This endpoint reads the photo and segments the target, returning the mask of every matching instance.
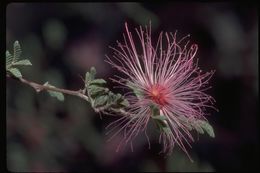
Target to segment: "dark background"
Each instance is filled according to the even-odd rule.
[[[22,73],[26,78],[39,83],[49,82],[55,86],[75,90],[84,87],[79,75],[85,74],[91,66],[95,66],[99,77],[107,79],[117,73],[104,60],[106,55],[113,55],[109,46],[116,46],[116,40],[123,41],[124,23],[127,22],[131,30],[140,25],[145,26],[152,20],[152,35],[155,41],[161,31],[173,32],[177,29],[180,36],[191,34],[191,41],[199,45],[198,56],[200,68],[207,72],[215,68],[216,72],[210,82],[212,89],[206,91],[216,99],[216,106],[220,111],[209,110],[211,115],[207,118],[214,128],[216,137],[213,139],[206,135],[200,135],[198,140],[193,144],[193,148],[189,150],[195,162],[191,163],[187,157],[176,147],[172,155],[166,158],[158,153],[161,148],[156,137],[151,135],[152,148],[149,150],[146,142],[142,141],[136,142],[133,154],[129,148],[116,153],[116,145],[120,140],[120,136],[110,142],[106,142],[105,127],[117,118],[103,115],[101,120],[99,115],[94,112],[87,103],[80,99],[72,96],[65,96],[65,102],[60,102],[49,96],[45,91],[37,95],[32,88],[7,78],[6,98],[7,106],[6,120],[7,126],[7,168],[11,171],[79,171],[104,170],[147,171],[197,171],[248,170],[259,169],[259,135],[258,131],[259,123],[258,98],[259,94],[258,67],[258,12],[257,5],[251,4],[239,4],[219,2],[209,3],[153,3],[145,3],[9,3],[6,9],[6,48],[12,51],[12,45],[15,40],[19,40],[23,50],[23,57],[29,58],[34,66],[22,68]],[[107,85],[111,88],[116,85],[109,81]],[[117,93],[122,91],[114,89]]]

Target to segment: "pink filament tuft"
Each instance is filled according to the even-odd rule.
[[[121,131],[124,131],[124,140],[119,144],[119,148],[124,142],[126,144],[134,139],[140,131],[145,131],[149,120],[151,116],[150,106],[152,102],[158,105],[160,109],[160,114],[166,116],[168,125],[171,130],[169,134],[163,133],[160,135],[159,142],[163,141],[163,152],[171,152],[175,144],[176,144],[188,154],[184,145],[183,141],[190,146],[189,142],[194,140],[190,133],[187,125],[180,121],[180,117],[185,117],[192,121],[199,119],[205,119],[205,108],[209,107],[215,109],[213,105],[215,101],[212,97],[203,92],[210,88],[205,86],[212,76],[214,71],[209,72],[202,74],[198,66],[198,61],[193,60],[198,50],[198,44],[193,44],[189,47],[189,41],[184,42],[190,36],[185,36],[177,41],[177,33],[165,33],[161,32],[155,45],[152,45],[151,30],[151,25],[143,30],[143,28],[135,29],[140,42],[142,50],[138,52],[132,35],[125,23],[126,35],[124,35],[124,44],[118,42],[118,49],[112,48],[114,51],[113,59],[107,56],[107,62],[127,76],[125,77],[118,77],[112,80],[129,89],[128,81],[133,83],[135,88],[142,92],[142,97],[138,97],[131,91],[125,95],[130,104],[127,116],[124,116],[109,126],[114,126],[109,133],[113,132],[117,127],[121,127],[112,137],[116,135]],[[166,43],[164,46],[163,37],[166,38]]]

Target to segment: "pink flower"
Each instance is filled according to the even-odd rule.
[[[150,143],[146,131],[149,120],[157,120],[161,128],[160,132],[159,143],[163,143],[163,152],[171,153],[175,143],[188,155],[184,142],[190,146],[190,141],[194,141],[189,129],[189,122],[194,122],[199,119],[207,120],[204,116],[206,107],[210,107],[214,109],[212,105],[214,101],[212,97],[203,92],[211,87],[205,87],[209,80],[213,76],[214,71],[203,73],[198,66],[198,61],[195,61],[195,57],[198,47],[196,44],[189,46],[189,41],[186,41],[189,35],[177,40],[176,34],[161,32],[158,39],[157,43],[153,46],[151,35],[151,25],[144,30],[140,26],[140,29],[135,29],[140,42],[135,42],[131,33],[128,29],[127,22],[125,25],[127,37],[124,34],[124,44],[118,42],[118,49],[112,48],[114,52],[113,58],[107,57],[107,62],[125,75],[124,77],[117,76],[112,80],[131,91],[124,95],[130,104],[130,105],[123,117],[110,124],[109,127],[113,126],[110,133],[119,127],[121,128],[115,132],[112,137],[123,131],[123,139],[118,146],[118,150],[121,145],[130,142],[131,146],[134,138],[141,132],[145,132],[150,148]],[[153,115],[153,106],[157,109],[159,115]],[[166,45],[163,39],[166,38]]]

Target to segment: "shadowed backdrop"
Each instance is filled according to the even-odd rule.
[[[118,117],[103,115],[96,114],[87,103],[80,99],[72,96],[65,96],[65,102],[60,102],[44,92],[38,94],[31,88],[15,81],[7,79],[6,99],[7,147],[7,168],[11,171],[100,171],[104,170],[117,171],[197,171],[248,170],[259,169],[259,150],[258,115],[259,94],[258,67],[258,8],[252,4],[238,4],[218,2],[210,3],[123,3],[11,3],[6,6],[6,47],[11,51],[14,40],[19,40],[23,51],[22,57],[29,58],[33,66],[20,69],[26,78],[39,83],[48,81],[58,87],[74,90],[82,88],[84,84],[79,76],[84,76],[91,66],[95,66],[97,70],[97,76],[106,79],[118,73],[108,64],[104,62],[105,56],[113,53],[109,46],[116,46],[116,41],[123,41],[124,23],[127,22],[131,30],[140,25],[145,26],[152,22],[152,39],[156,39],[161,31],[174,32],[178,30],[179,37],[191,34],[191,42],[198,44],[199,48],[196,56],[199,60],[199,67],[205,71],[217,70],[210,81],[211,89],[206,91],[216,99],[216,106],[220,111],[209,110],[210,114],[207,118],[214,128],[216,137],[212,138],[201,134],[189,150],[195,162],[191,163],[184,153],[176,147],[171,156],[166,157],[158,154],[161,148],[155,134],[150,135],[152,149],[148,149],[147,140],[137,140],[134,144],[134,152],[128,147],[116,153],[116,146],[121,140],[120,135],[108,143],[104,128]],[[112,90],[124,94],[120,89],[113,88],[116,84],[108,80],[108,85]]]

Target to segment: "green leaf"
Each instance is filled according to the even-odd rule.
[[[7,52],[6,50],[6,63],[11,63],[11,62],[13,58],[13,57],[8,50]]]
[[[126,107],[129,106],[129,102],[125,99],[124,98],[121,94],[114,94],[113,92],[109,91],[107,95],[108,97],[107,102],[107,106],[110,105],[108,106],[114,110],[117,109],[121,109]]]
[[[155,122],[158,126],[159,124],[160,129],[162,127],[168,127],[168,125],[166,121],[167,119],[167,117],[163,115],[160,115],[156,116],[152,116],[152,118]]]
[[[122,100],[124,101],[119,102],[121,103],[118,103],[124,107],[128,107],[129,106],[129,102],[125,99]]]
[[[21,78],[22,76],[21,71],[20,73],[19,69],[15,68],[11,68],[7,70],[13,75],[18,78]]]
[[[13,62],[16,62],[19,58],[22,52],[21,49],[20,45],[18,41],[15,41],[13,47],[14,47]]]
[[[189,130],[191,131],[193,128],[192,124],[191,123],[188,119],[187,117],[183,116],[177,116],[177,117],[181,122],[182,120],[182,122],[188,129]]]
[[[162,127],[161,130],[167,134],[171,133],[171,129],[167,126],[166,127]]]
[[[94,78],[96,74],[96,70],[95,67],[91,67],[90,72],[90,73]]]
[[[50,90],[46,91],[50,94],[50,96],[57,98],[59,101],[64,101],[64,97],[63,93],[55,91],[51,91]],[[56,88],[52,85],[50,85],[47,81],[44,85],[44,86],[48,86],[54,88]]]
[[[100,96],[95,99],[94,102],[94,107],[99,107],[103,106],[107,103],[108,97],[107,95],[103,95],[105,96]]]
[[[96,69],[93,67],[91,67],[90,72],[86,72],[85,77],[85,87],[87,87],[92,80],[94,80],[96,73]]]
[[[143,93],[142,90],[135,86],[136,85],[132,82],[128,81],[127,84],[128,87],[133,90],[134,94],[138,97],[136,98],[142,98],[143,97]]]
[[[155,116],[161,115],[160,114],[159,108],[155,105],[153,103],[150,107],[151,111],[152,111],[152,115]]]
[[[168,125],[165,121],[165,118],[164,120],[162,119],[153,119],[155,123],[157,128],[158,128],[160,132],[164,132],[167,133],[171,132],[171,130]]]
[[[118,93],[115,95],[115,99],[118,104],[122,102],[124,99],[122,95]]]
[[[115,96],[113,92],[109,91],[107,95],[108,95],[108,101],[107,99],[108,104],[112,104],[114,102],[115,98]]]
[[[13,63],[13,65],[32,65],[30,61],[27,59],[23,59],[25,60],[16,61],[18,62]]]
[[[203,128],[199,125],[201,124],[194,124],[193,126],[196,131],[201,134],[204,134]]]
[[[64,96],[61,92],[53,91],[48,91],[48,92],[50,95],[51,96],[56,98],[60,101],[64,101]]]
[[[152,115],[151,117],[155,120],[164,121],[162,120],[167,120],[167,117],[163,115],[159,115],[155,116]]]
[[[85,87],[87,87],[89,82],[92,80],[91,76],[89,72],[86,72],[85,77]]]
[[[91,96],[92,97],[94,98],[98,96],[98,95],[102,95],[106,94],[109,90],[106,88],[93,85],[92,85],[87,88],[89,93]]]
[[[171,132],[171,131],[168,125],[166,119],[167,121],[167,117],[164,115],[160,115],[160,111],[158,107],[156,105],[152,104],[150,107],[152,114],[151,118],[153,119],[157,127],[160,131],[161,132],[167,133]]]
[[[129,105],[128,101],[120,94],[114,94],[113,92],[109,91],[109,89],[105,87],[103,87],[107,82],[103,79],[95,79],[96,71],[97,70],[93,67],[91,67],[90,71],[85,74],[85,89],[83,90],[87,91],[87,95],[89,96],[91,105],[93,108],[100,107],[104,108],[103,110],[108,109],[106,110],[111,110],[115,111],[124,108]]]
[[[89,85],[97,85],[101,86],[107,83],[106,82],[104,79],[93,79],[95,80],[91,80],[89,83]]]
[[[115,104],[116,104],[117,100],[118,100],[118,96],[112,92],[110,90],[108,93],[108,104],[112,104],[110,105]]]
[[[204,134],[205,131],[209,136],[214,138],[215,136],[214,131],[212,127],[207,121],[203,120],[199,120],[193,119],[189,121],[187,120],[189,119],[183,116],[179,116],[178,119],[181,120],[184,125],[190,130],[194,129],[195,130],[199,133],[202,134]]]
[[[127,100],[126,101],[122,95],[118,93],[119,94],[113,94],[112,100],[113,98],[113,103],[112,107],[118,109],[126,107],[126,105],[128,105],[129,104]]]
[[[6,59],[12,59],[13,57],[8,50],[7,52],[6,50]]]
[[[199,126],[205,130],[203,131],[206,131],[210,137],[214,138],[215,136],[213,128],[207,121],[202,120],[198,120],[198,123],[201,125]]]

